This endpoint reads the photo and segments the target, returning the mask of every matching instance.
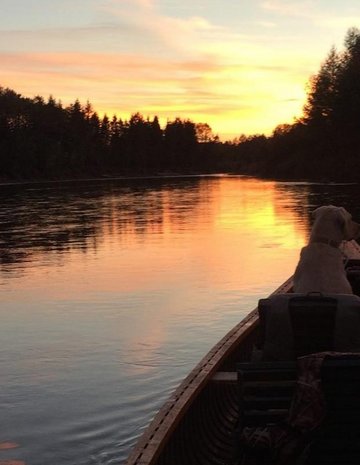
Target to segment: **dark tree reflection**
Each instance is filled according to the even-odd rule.
[[[0,222],[0,263],[4,266],[34,260],[34,256],[48,254],[63,254],[77,249],[85,252],[90,249],[96,252],[98,242],[104,234],[123,235],[130,233],[139,237],[150,230],[162,231],[165,211],[172,210],[171,220],[175,229],[178,225],[191,220],[202,200],[199,187],[200,179],[192,178],[186,181],[137,181],[125,180],[117,183],[112,181],[56,184],[1,187]]]

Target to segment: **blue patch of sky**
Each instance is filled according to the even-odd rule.
[[[7,52],[54,52],[65,51],[141,53],[145,54],[150,47],[159,47],[160,44],[156,38],[149,35],[135,24],[130,23],[119,16],[115,16],[104,8],[110,4],[107,0],[66,0],[58,1],[38,0],[1,0],[0,29],[0,51]]]
[[[69,27],[89,24],[94,18],[94,8],[97,2],[93,0],[76,0],[72,1],[68,0],[57,1],[39,0],[1,0],[0,30],[21,30],[48,29],[61,27],[65,26]]]

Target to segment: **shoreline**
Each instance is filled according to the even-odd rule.
[[[184,178],[227,177],[236,177],[253,178],[265,181],[270,181],[284,183],[309,184],[320,184],[327,183],[329,184],[354,185],[359,183],[351,179],[330,180],[325,178],[321,179],[310,179],[290,177],[278,177],[280,178],[266,176],[259,173],[220,172],[216,173],[205,173],[201,172],[197,173],[163,172],[143,175],[130,174],[126,175],[121,174],[117,175],[109,175],[105,174],[98,176],[92,176],[76,177],[78,176],[52,179],[39,178],[35,179],[0,179],[0,187],[20,186],[46,184],[69,184],[77,182],[85,183],[88,182],[100,182],[125,180],[168,179]]]
[[[0,186],[14,186],[18,185],[41,184],[69,183],[80,182],[106,181],[117,180],[126,180],[149,179],[183,178],[210,177],[224,177],[228,176],[251,177],[255,177],[249,175],[233,173],[194,173],[190,174],[186,173],[166,173],[162,174],[136,175],[106,175],[93,177],[89,176],[85,177],[61,178],[55,179],[48,179],[8,180],[0,179]]]

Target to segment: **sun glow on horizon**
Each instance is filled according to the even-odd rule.
[[[318,68],[333,44],[340,45],[347,30],[360,16],[356,2],[351,0],[343,7],[329,7],[325,0],[310,2],[275,0],[258,0],[235,5],[229,1],[202,2],[195,6],[188,0],[170,3],[164,0],[127,0],[77,1],[61,0],[57,6],[41,0],[33,11],[24,0],[4,0],[3,17],[0,21],[0,57],[2,64],[0,72],[0,85],[14,90],[27,97],[42,96],[46,99],[50,94],[67,106],[78,98],[83,105],[89,100],[100,115],[117,116],[125,120],[137,112],[150,117],[158,116],[163,125],[169,120],[178,117],[196,122],[207,122],[224,141],[243,134],[270,133],[279,124],[290,123],[301,114],[306,96],[306,84],[309,78]]]

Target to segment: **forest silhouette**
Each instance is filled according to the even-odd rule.
[[[352,27],[346,34],[343,51],[338,51],[333,47],[315,75],[310,78],[302,116],[290,124],[279,124],[270,136],[259,134],[249,136],[241,135],[232,141],[222,142],[215,136],[207,123],[195,123],[188,119],[176,118],[161,128],[158,117],[146,118],[140,113],[133,114],[128,121],[105,115],[101,119],[88,101],[84,106],[78,100],[65,107],[51,96],[45,101],[44,97],[25,98],[11,89],[0,87],[0,180],[34,180],[113,176],[212,173],[224,172],[245,174],[279,179],[338,180],[357,180],[360,162],[360,30]]]

